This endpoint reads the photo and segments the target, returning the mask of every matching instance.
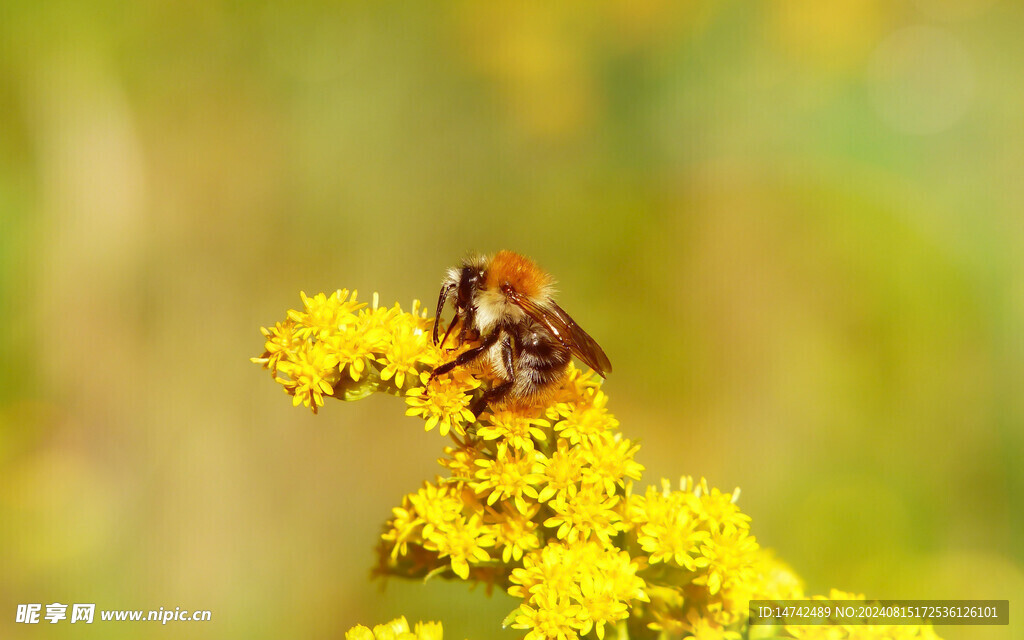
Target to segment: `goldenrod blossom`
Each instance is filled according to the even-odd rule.
[[[556,498],[563,501],[571,501],[575,496],[577,485],[583,477],[585,461],[582,449],[578,447],[571,447],[567,440],[560,439],[557,444],[557,449],[548,457],[543,456],[539,458],[545,476],[543,488],[537,497],[540,502],[545,502],[552,498]]]
[[[539,525],[532,519],[537,515],[533,512],[524,514],[517,511],[511,511],[507,507],[499,512],[489,508],[487,522],[490,523],[496,542],[496,546],[502,547],[502,561],[507,564],[521,561],[524,553],[539,548],[540,540],[537,530]]]
[[[651,487],[645,497],[635,496],[631,506],[633,511],[640,511],[642,515],[634,516],[634,523],[639,524],[637,540],[643,550],[648,553],[651,563],[671,562],[682,568],[694,571],[700,566],[707,566],[707,560],[701,556],[701,547],[711,535],[701,528],[697,510],[698,499],[691,493],[679,492],[666,496]]]
[[[307,343],[299,346],[288,361],[277,361],[277,372],[287,377],[283,378],[277,375],[276,379],[293,397],[293,406],[301,404],[312,409],[315,414],[324,403],[323,396],[334,394],[334,387],[341,377],[338,368],[339,360],[337,355],[314,347]]]
[[[424,379],[424,387],[417,387],[408,391],[406,401],[410,408],[406,410],[406,415],[423,417],[426,421],[425,430],[429,431],[440,424],[440,434],[445,437],[451,430],[460,435],[466,435],[466,424],[472,424],[476,416],[468,409],[473,397],[468,393],[480,385],[476,380],[463,371],[459,371],[446,378],[438,378],[428,381]],[[428,377],[424,372],[423,377]]]
[[[417,622],[415,626],[411,631],[407,619],[403,616],[384,624],[375,626],[372,631],[366,626],[358,625],[347,631],[345,635],[346,640],[443,640],[443,630],[440,622]]]
[[[607,545],[611,545],[611,537],[626,528],[617,509],[620,497],[607,495],[601,490],[589,484],[578,491],[572,500],[556,499],[549,502],[548,506],[554,511],[554,515],[544,521],[544,526],[557,528],[555,536],[570,543],[583,542],[595,538]]]
[[[524,640],[573,640],[578,638],[577,629],[583,624],[580,618],[582,611],[580,606],[572,603],[571,599],[552,590],[547,592],[539,598],[536,607],[525,604],[520,607],[515,618],[514,628],[530,630]]]
[[[503,443],[515,449],[533,450],[535,441],[541,441],[546,440],[547,427],[551,426],[547,420],[527,417],[508,410],[504,410],[488,414],[487,419],[490,424],[480,427],[477,432],[478,436],[485,440],[499,440]]]
[[[302,309],[288,311],[286,319],[262,330],[265,351],[256,359],[298,404],[317,412],[329,398],[354,401],[379,391],[405,398],[407,415],[422,418],[425,429],[453,439],[439,461],[446,473],[403,497],[381,533],[377,574],[410,578],[448,577],[504,589],[522,602],[505,618],[505,624],[526,631],[527,640],[623,637],[668,637],[728,640],[751,636],[746,619],[751,599],[795,599],[805,596],[799,577],[758,544],[737,502],[739,491],[725,492],[685,476],[674,489],[668,481],[633,493],[645,467],[634,459],[640,447],[620,433],[598,376],[571,365],[546,405],[494,406],[476,416],[471,408],[493,382],[478,367],[459,367],[434,378],[430,372],[475,345],[469,341],[455,350],[439,349],[431,340],[433,323],[414,301],[411,311],[357,302],[355,291],[339,290],[332,294],[301,295]],[[937,640],[931,626],[790,626],[770,630],[780,637],[829,640],[883,638]],[[414,630],[403,617],[372,629],[357,625],[346,634],[346,640],[442,640],[440,623],[417,624]]]
[[[461,517],[445,523],[432,531],[426,538],[424,548],[437,552],[440,559],[449,557],[452,570],[456,575],[464,580],[468,578],[470,562],[481,563],[489,560],[490,556],[485,548],[493,546],[495,541],[491,533],[482,523],[479,515],[474,514],[467,520]]]
[[[505,444],[499,444],[494,459],[481,459],[476,461],[476,465],[481,468],[475,473],[477,480],[470,485],[479,494],[487,494],[487,505],[492,505],[498,500],[512,498],[517,511],[526,514],[529,508],[526,498],[536,499],[538,495],[535,486],[544,478],[539,472],[540,466],[531,451],[512,453]]]

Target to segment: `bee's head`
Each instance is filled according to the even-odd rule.
[[[485,268],[483,264],[468,261],[462,265],[457,286],[455,302],[455,312],[461,316],[474,305],[473,301],[475,294],[485,285]]]
[[[434,343],[438,341],[438,322],[445,305],[449,297],[453,298],[455,315],[449,328],[449,332],[456,321],[461,319],[464,327],[472,324],[472,318],[475,308],[474,300],[476,295],[485,285],[485,277],[488,261],[486,257],[480,256],[474,256],[463,261],[461,265],[449,269],[446,277],[442,284],[437,307],[437,318],[434,328]]]

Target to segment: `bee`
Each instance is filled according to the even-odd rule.
[[[454,315],[439,343],[445,343],[456,324],[460,325],[457,341],[460,346],[468,340],[479,340],[479,344],[432,370],[431,379],[460,367],[481,363],[488,368],[496,380],[471,409],[478,415],[485,405],[499,406],[510,403],[530,402],[550,396],[565,377],[573,354],[603,377],[612,371],[611,363],[602,349],[553,299],[553,279],[531,260],[514,252],[503,250],[491,257],[473,256],[449,270],[440,290],[433,333],[433,344],[438,344],[440,319],[449,298],[453,299]]]

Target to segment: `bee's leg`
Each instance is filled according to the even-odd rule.
[[[487,350],[495,344],[500,336],[500,331],[494,331],[482,341],[480,345],[464,352],[451,361],[435,368],[431,373],[428,383],[438,376],[443,375],[451,371],[458,366],[463,366],[470,363],[485,354]]]
[[[471,411],[477,416],[492,402],[497,402],[503,399],[513,388],[515,384],[515,376],[514,363],[515,357],[513,341],[507,333],[501,343],[502,349],[502,360],[508,379],[504,382],[491,388],[482,395],[479,399],[475,401],[471,407]]]
[[[475,333],[473,329],[475,318],[476,306],[470,305],[464,310],[464,316],[459,333],[459,345],[463,344],[467,339],[471,331]]]
[[[493,387],[486,392],[471,405],[470,409],[477,417],[483,412],[491,402],[496,402],[502,400],[512,389],[514,385],[514,381],[509,381]]]

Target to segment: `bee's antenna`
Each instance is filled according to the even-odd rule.
[[[438,344],[438,325],[443,310],[448,298],[456,287],[455,283],[450,282],[444,285],[440,291],[438,301],[433,328],[433,344]],[[448,331],[450,332],[452,324],[450,325]],[[445,337],[446,339],[448,334],[446,331]]]

